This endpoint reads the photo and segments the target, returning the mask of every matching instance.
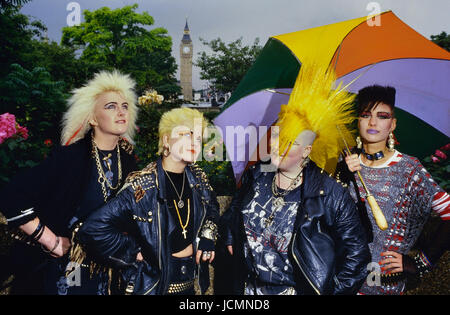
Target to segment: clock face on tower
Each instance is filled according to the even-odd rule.
[[[190,51],[190,47],[186,46],[184,46],[183,49],[183,53],[188,54]]]

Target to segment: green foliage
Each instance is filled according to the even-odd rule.
[[[41,37],[42,33],[46,28],[39,22],[35,21],[31,22],[28,17],[22,14],[18,13],[18,9],[13,7],[8,7],[1,10],[0,19],[0,31],[3,35],[0,38],[0,79],[9,71],[9,64],[17,63],[27,68],[32,68],[32,67],[36,61],[33,55],[34,51],[33,42],[33,37]]]
[[[2,9],[6,9],[11,8],[18,9],[25,4],[32,1],[33,0],[0,0],[0,8]]]
[[[26,140],[19,137],[8,139],[0,145],[0,188],[8,182],[10,178],[22,169],[35,166],[50,153],[50,147],[45,146],[44,143],[40,144],[29,139]]]
[[[200,75],[202,80],[208,80],[216,90],[219,90],[225,93],[234,91],[237,86],[254,62],[262,49],[257,37],[252,46],[243,46],[242,37],[228,44],[225,43],[219,38],[209,41],[200,39],[203,44],[207,46],[212,50],[213,54],[209,55],[205,52],[199,53],[200,56],[195,65],[201,69]]]
[[[7,139],[0,147],[0,160],[1,164],[0,171],[0,185],[4,184],[17,172],[21,169],[37,165],[49,152],[50,148],[44,144],[45,140],[49,143],[59,143],[59,127],[62,113],[65,109],[65,102],[64,83],[60,81],[55,82],[44,68],[34,68],[31,72],[16,64],[10,66],[10,73],[0,83],[0,113],[8,112],[15,115],[17,122],[28,128],[29,136],[27,140],[21,138]]]
[[[138,91],[142,92],[147,89],[152,88],[156,89],[162,93],[167,92],[164,96],[167,98],[178,91],[175,76],[175,72],[177,68],[175,60],[171,55],[172,40],[165,29],[160,27],[148,30],[148,26],[153,25],[154,19],[146,11],[141,14],[134,12],[139,5],[134,5],[112,10],[105,7],[92,12],[87,10],[83,11],[85,21],[78,26],[68,27],[63,28],[62,44],[67,47],[82,51],[80,59],[94,65],[100,65],[105,69],[115,68],[131,74],[136,81]]]
[[[431,39],[434,43],[447,50],[448,51],[450,51],[450,35],[443,31],[440,34],[436,35],[431,35]]]
[[[66,46],[59,45],[55,42],[51,41],[52,42],[34,40],[32,41],[33,51],[34,66],[45,68],[50,73],[53,80],[56,81],[63,81],[65,84],[65,89],[67,92],[79,86],[91,78],[93,73],[100,71],[102,69],[100,65],[87,62],[83,60],[76,58],[76,53],[74,49]]]
[[[0,84],[0,113],[8,112],[15,115],[18,123],[28,126],[30,137],[35,141],[42,142],[49,137],[53,142],[58,142],[59,136],[59,127],[62,115],[65,109],[65,101],[67,96],[64,92],[64,82],[60,81],[54,81],[47,70],[43,68],[34,68],[31,72],[16,64],[10,65],[10,72]]]
[[[202,160],[197,163],[203,170],[207,175],[211,185],[213,189],[217,196],[232,196],[234,193],[236,187],[234,177],[234,175],[230,161],[210,161]]]

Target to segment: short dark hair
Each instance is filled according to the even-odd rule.
[[[368,86],[358,91],[357,99],[358,115],[365,111],[371,111],[377,104],[382,103],[387,104],[391,109],[394,113],[395,97],[396,91],[394,87],[389,86],[371,85],[373,86]]]

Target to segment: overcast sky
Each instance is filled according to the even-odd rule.
[[[371,1],[379,4],[381,11],[392,10],[402,20],[427,38],[443,31],[450,33],[450,0],[380,0],[376,1],[358,0],[79,0],[75,1],[65,0],[34,0],[23,7],[21,12],[42,21],[48,28],[48,35],[50,39],[59,43],[62,35],[61,28],[67,25],[67,17],[69,13],[66,6],[71,2],[77,2],[82,10],[94,10],[106,6],[112,9],[138,3],[138,12],[147,11],[155,20],[154,26],[166,28],[173,41],[172,55],[179,61],[179,46],[187,16],[194,48],[194,63],[198,53],[205,47],[200,43],[199,38],[209,40],[219,37],[227,43],[242,37],[245,44],[251,44],[256,37],[260,37],[260,44],[264,45],[270,36],[301,30],[369,15],[374,10],[366,8]],[[199,78],[199,69],[193,68],[193,89],[199,89],[205,85]]]

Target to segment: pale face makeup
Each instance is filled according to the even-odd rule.
[[[305,131],[299,134],[293,143],[287,155],[286,153],[287,148],[284,153],[280,155],[279,153],[278,140],[279,135],[277,131],[272,132],[271,139],[271,161],[274,166],[278,169],[283,172],[297,172],[300,170],[302,163],[306,157],[310,154],[311,150],[311,144],[305,145],[302,143],[312,143],[313,139],[310,141],[307,140],[308,136],[305,137],[309,131]]]
[[[192,163],[194,162],[201,151],[202,139],[202,133],[198,130],[193,130],[188,127],[184,126],[180,126],[173,129],[171,135],[165,135],[163,138],[164,146],[169,148],[170,153],[168,157],[177,162]]]
[[[113,91],[101,93],[98,97],[95,105],[93,119],[91,119],[90,123],[93,127],[95,131],[95,137],[120,136],[127,132],[129,121],[128,104],[127,100],[118,93]]]

